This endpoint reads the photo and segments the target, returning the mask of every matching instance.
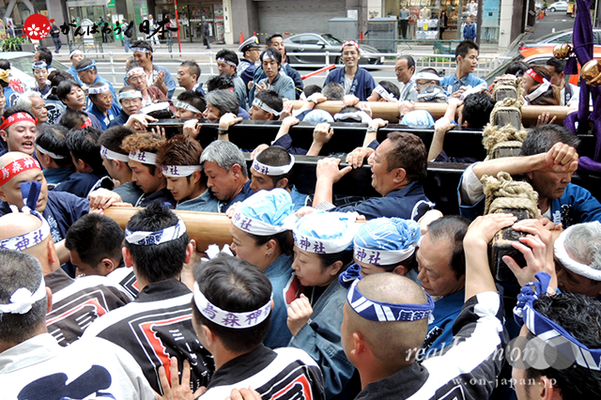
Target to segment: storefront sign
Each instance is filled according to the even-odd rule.
[[[410,16],[409,23],[412,24],[417,24],[417,20],[419,19],[419,15],[420,9],[418,8],[410,8]]]

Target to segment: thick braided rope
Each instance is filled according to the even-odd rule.
[[[505,99],[501,101],[496,103],[491,113],[490,120],[491,124],[496,124],[497,118],[497,114],[502,111],[517,111],[521,122],[522,116],[521,108],[524,102],[520,99],[505,98]]]
[[[490,123],[485,126],[483,133],[483,145],[487,151],[487,159],[492,159],[495,152],[498,148],[505,147],[503,148],[512,147],[516,148],[520,147],[527,134],[526,130],[518,130],[510,124],[505,125],[504,127],[499,127]]]
[[[522,78],[517,78],[513,75],[508,75],[500,79],[494,86],[492,91],[492,95],[494,99],[496,99],[496,95],[499,90],[505,90],[509,89],[515,91],[516,95],[516,98],[520,99],[523,93],[523,88],[520,86]]]
[[[538,195],[529,183],[522,181],[514,181],[508,173],[504,172],[500,172],[497,178],[488,175],[484,175],[481,180],[483,184],[486,197],[485,208],[485,214],[494,213],[501,209],[525,209],[529,211],[534,218],[539,218],[540,214],[538,208]]]

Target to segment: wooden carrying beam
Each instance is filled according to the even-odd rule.
[[[544,112],[548,112],[558,117],[554,124],[562,124],[568,113],[569,107],[563,106],[538,106],[524,105],[522,108],[522,120],[525,126],[532,126],[536,125],[538,116]],[[393,122],[398,122],[399,118],[399,111],[397,103],[378,102],[365,102],[370,106],[374,118],[381,118]],[[430,112],[435,120],[443,116],[446,111],[447,103],[422,103],[418,102],[414,104],[416,110],[426,110]],[[343,101],[327,101],[317,105],[316,109],[322,109],[332,114],[338,113],[343,106]],[[293,101],[295,109],[301,108],[304,103],[302,100]]]
[[[186,224],[187,231],[190,238],[195,240],[197,244],[197,251],[204,252],[210,244],[218,244],[220,248],[225,244],[232,244],[232,239],[230,232],[230,219],[224,214],[217,213],[201,212],[178,210],[173,210]],[[116,207],[112,206],[105,210],[104,214],[114,220],[124,229],[132,216],[142,209],[138,207]]]

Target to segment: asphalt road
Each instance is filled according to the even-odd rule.
[[[574,25],[575,18],[571,18],[571,16],[562,11],[563,12],[558,11],[554,13],[550,12],[541,20],[537,20],[534,31],[531,35],[528,41],[536,41],[536,39],[553,32],[557,32],[568,29],[573,29]]]

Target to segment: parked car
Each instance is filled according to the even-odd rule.
[[[574,30],[568,29],[557,32],[551,33],[547,35],[541,37],[535,41],[530,42],[521,44],[520,53],[529,48],[535,48],[540,47],[549,48],[553,48],[555,45],[563,43],[572,43],[573,31]],[[601,28],[594,28],[593,33],[594,45],[601,47]]]
[[[551,12],[562,11],[567,12],[568,8],[568,2],[566,1],[560,1],[553,3],[548,6],[548,10]]]
[[[30,52],[3,52],[0,57],[9,61],[11,65],[11,73],[12,77],[20,80],[24,86],[24,91],[35,87],[35,80],[33,75],[32,66],[34,53]],[[56,69],[61,71],[65,71],[69,68],[57,60],[53,60],[51,66]]]
[[[325,64],[326,59],[324,55],[306,55],[301,53],[321,53],[330,52],[330,63],[341,64],[340,54],[343,41],[329,34],[303,33],[288,37],[284,41],[288,58],[290,64]],[[378,50],[368,45],[360,44],[361,59],[359,60],[359,64],[383,64],[385,57],[380,55]]]

